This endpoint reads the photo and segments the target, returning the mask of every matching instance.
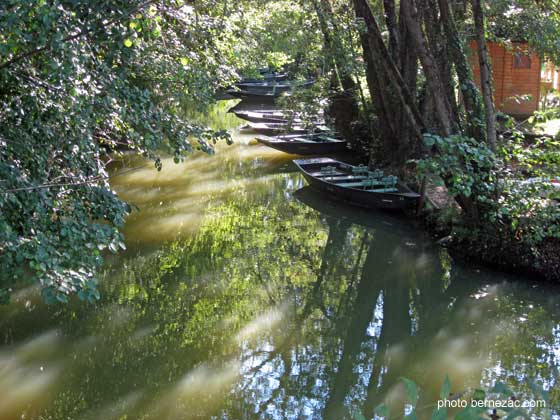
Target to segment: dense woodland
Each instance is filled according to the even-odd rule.
[[[106,254],[124,248],[122,229],[126,215],[134,210],[110,189],[110,167],[123,148],[131,149],[161,165],[161,157],[171,155],[178,164],[197,148],[211,153],[216,141],[230,141],[229,134],[192,123],[188,115],[215,102],[216,92],[265,65],[289,70],[295,77],[315,76],[319,83],[286,103],[301,112],[326,108],[338,129],[352,142],[353,149],[375,166],[388,166],[409,179],[422,193],[432,185],[445,186],[452,204],[440,212],[426,212],[423,217],[467,256],[491,263],[517,266],[552,280],[560,280],[560,209],[545,184],[523,183],[526,178],[558,176],[560,157],[558,141],[548,138],[529,146],[510,118],[496,111],[492,91],[492,67],[484,39],[505,43],[523,38],[542,58],[560,64],[560,15],[553,0],[450,1],[446,0],[369,0],[193,1],[164,0],[154,1],[38,1],[6,0],[0,6],[0,261],[0,300],[6,302],[19,283],[32,279],[41,283],[46,301],[66,301],[74,293],[84,300],[99,300],[96,275]],[[477,53],[481,71],[481,90],[476,86],[467,56]],[[497,134],[499,126],[514,133],[508,138]],[[468,52],[470,40],[476,40],[477,52]]]

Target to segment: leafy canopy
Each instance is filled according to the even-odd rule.
[[[214,132],[185,120],[184,113],[189,104],[209,102],[220,80],[228,80],[233,72],[221,59],[222,54],[215,40],[220,27],[220,20],[182,1],[30,0],[6,0],[0,5],[0,183],[0,299],[6,301],[13,286],[23,279],[40,280],[46,301],[66,301],[70,293],[77,292],[81,299],[93,300],[99,297],[95,280],[95,270],[102,262],[104,249],[114,252],[125,246],[119,230],[130,208],[115,195],[108,183],[108,168],[115,150],[123,147],[132,149],[154,160],[157,167],[161,167],[160,153],[172,153],[178,162],[195,147],[211,153],[214,141],[229,138],[225,132]]]

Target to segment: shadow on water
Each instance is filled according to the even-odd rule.
[[[35,287],[18,292],[10,305],[0,309],[0,418],[145,419],[345,419],[360,411],[370,418],[376,405],[385,401],[397,414],[404,409],[403,392],[397,381],[403,375],[416,381],[422,388],[419,418],[428,418],[446,373],[450,376],[454,391],[505,381],[524,397],[535,379],[550,389],[553,402],[559,403],[560,317],[558,290],[496,273],[459,266],[405,218],[353,209],[327,200],[305,187],[301,176],[291,171],[290,156],[255,145],[233,131],[237,143],[232,147],[219,146],[215,157],[198,154],[177,167],[165,160],[163,172],[156,172],[148,162],[130,160],[126,165],[143,169],[116,177],[112,184],[122,197],[141,207],[126,223],[128,252],[113,259],[101,279],[102,300],[94,305],[74,301],[64,306],[44,306]]]

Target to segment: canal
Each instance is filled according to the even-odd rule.
[[[16,292],[9,306],[0,307],[0,419],[334,419],[372,417],[374,407],[384,401],[397,413],[403,410],[402,376],[415,380],[420,390],[419,418],[429,418],[447,374],[454,392],[491,387],[498,381],[509,385],[519,399],[535,398],[534,385],[550,391],[551,416],[560,416],[560,289],[534,280],[456,263],[413,222],[399,216],[347,208],[310,190],[291,162],[292,157],[254,143],[251,135],[239,134],[240,121],[220,107],[203,117],[216,128],[229,128],[233,134],[235,145],[217,144],[215,156],[197,152],[181,165],[164,158],[162,172],[140,158],[125,158],[122,166],[136,169],[114,177],[111,184],[121,197],[136,206],[125,227],[127,251],[107,259],[106,268],[100,277],[101,300],[94,305],[73,301],[67,305],[43,305],[38,288],[30,287]],[[542,418],[545,411],[534,410],[535,418]]]

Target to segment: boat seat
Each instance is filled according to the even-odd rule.
[[[367,179],[366,176],[362,175],[354,175],[340,174],[342,175],[337,175],[325,177],[324,180],[333,181],[340,181],[349,180],[347,181],[356,180],[362,180]]]
[[[359,187],[366,188],[371,187],[382,186],[382,189],[371,190],[369,191],[382,192],[393,192],[398,191],[395,187],[398,181],[397,177],[393,176],[389,176],[380,179],[378,178],[369,177],[359,182],[341,183],[336,185],[345,187],[354,188]],[[387,191],[380,191],[385,190]]]
[[[384,184],[378,180],[374,179],[362,179],[364,180],[358,182],[342,183],[336,184],[339,186],[350,188],[362,187],[363,188],[377,186],[383,186]]]
[[[371,192],[382,193],[393,193],[398,192],[398,189],[396,188],[381,188],[383,189],[379,189],[367,190]]]
[[[310,173],[311,176],[317,178],[329,177],[340,176],[345,175],[344,172],[336,171],[332,173],[328,173],[314,172]]]
[[[337,169],[336,167],[332,166],[324,166],[326,167],[322,167],[320,171],[314,176],[332,176],[336,175],[341,174]]]
[[[359,165],[352,168],[352,173],[357,174],[362,174],[367,175],[369,172],[369,170],[367,166],[363,165]]]
[[[389,176],[382,178],[381,181],[386,187],[390,188],[394,188],[396,185],[398,181],[398,178],[395,176]]]

